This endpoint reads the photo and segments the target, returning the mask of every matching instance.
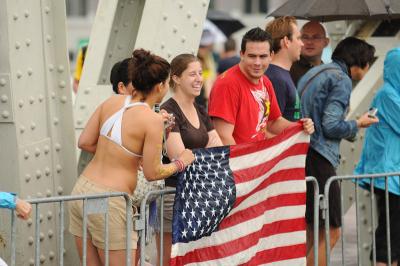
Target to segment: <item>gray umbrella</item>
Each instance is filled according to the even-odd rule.
[[[347,20],[354,19],[391,19],[400,18],[400,0],[287,0],[286,2],[276,9],[268,14],[268,16],[276,17],[285,16],[293,16],[302,19],[312,19],[322,21]]]

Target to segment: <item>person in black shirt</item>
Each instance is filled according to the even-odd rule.
[[[329,38],[326,37],[326,32],[322,24],[317,21],[310,21],[303,26],[301,30],[301,38],[304,44],[302,48],[301,53],[300,60],[294,63],[290,69],[290,73],[294,83],[296,86],[301,77],[309,70],[313,67],[322,64],[322,57],[323,49],[328,46],[329,42]]]

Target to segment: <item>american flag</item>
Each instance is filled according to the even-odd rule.
[[[302,126],[298,125],[286,130],[283,134],[268,140],[237,145],[194,150],[195,160],[178,179],[174,207],[171,259],[171,265],[306,265],[305,203],[306,197],[305,170],[305,159],[309,143],[309,136],[302,131]]]

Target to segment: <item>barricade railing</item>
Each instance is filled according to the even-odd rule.
[[[344,248],[345,243],[344,238],[344,231],[345,227],[344,220],[343,188],[342,181],[353,181],[354,185],[355,198],[356,216],[357,250],[357,265],[362,265],[361,258],[361,248],[360,241],[361,243],[359,204],[359,192],[361,189],[358,181],[362,179],[367,179],[370,183],[370,203],[371,207],[372,235],[372,262],[374,266],[376,265],[376,246],[375,231],[376,227],[375,214],[375,207],[374,203],[375,199],[374,186],[374,181],[382,177],[385,181],[385,203],[386,225],[386,240],[388,265],[391,265],[392,260],[391,255],[390,230],[389,209],[389,199],[388,178],[397,178],[400,176],[400,172],[396,172],[394,173],[382,173],[374,174],[356,175],[334,176],[328,179],[325,185],[324,190],[322,209],[325,222],[326,258],[326,262],[328,266],[330,265],[330,257],[331,253],[330,246],[330,238],[329,231],[330,227],[329,214],[329,191],[331,186],[335,181],[339,182],[340,189],[341,219],[342,225],[341,229],[342,257],[341,261],[343,266],[345,261]]]
[[[311,176],[307,176],[309,177],[306,177],[306,182],[311,182],[313,186],[314,190],[314,200],[313,207],[314,211],[313,222],[313,233],[314,237],[313,242],[314,264],[316,266],[318,266],[318,249],[319,221],[319,203],[322,197],[322,194],[320,197],[319,192],[319,186],[317,181],[315,177]]]
[[[65,202],[83,200],[83,219],[82,234],[83,238],[82,253],[82,265],[86,266],[87,250],[87,232],[88,214],[104,214],[105,220],[104,232],[105,238],[104,261],[104,265],[109,266],[109,245],[108,241],[109,237],[108,220],[108,202],[109,198],[118,197],[123,197],[126,202],[126,219],[127,223],[126,238],[126,265],[131,265],[131,235],[133,227],[132,222],[132,203],[131,199],[127,193],[117,192],[112,192],[110,193],[84,195],[76,195],[53,197],[26,200],[32,204],[35,215],[35,237],[34,241],[35,253],[34,261],[35,265],[41,265],[40,258],[40,205],[45,204],[58,203],[59,209],[59,220],[58,231],[59,241],[58,256],[59,258],[58,265],[63,266],[64,262],[63,254],[64,252],[64,220]],[[15,211],[11,211],[11,266],[16,266],[16,230],[17,224]]]
[[[140,266],[145,266],[145,255],[146,237],[148,233],[149,229],[149,223],[148,218],[146,214],[146,209],[148,205],[148,198],[154,199],[154,197],[160,197],[160,229],[159,248],[158,252],[159,258],[159,264],[157,265],[163,266],[163,237],[164,227],[163,223],[164,217],[164,195],[171,194],[175,193],[175,189],[166,189],[164,190],[154,191],[150,191],[141,202],[140,213],[140,217],[135,223],[135,228],[138,232],[140,239]],[[310,176],[306,178],[306,182],[311,182],[314,188],[314,223],[313,227],[314,235],[318,236],[319,224],[319,203],[322,196],[323,195],[319,195],[319,188],[318,183],[315,177]],[[318,237],[315,237],[314,238],[314,244],[313,249],[315,261],[313,265],[318,266]]]

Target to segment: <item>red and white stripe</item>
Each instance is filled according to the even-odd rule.
[[[304,217],[305,211],[306,190],[304,166],[309,140],[309,136],[302,132],[302,126],[297,126],[270,140],[255,143],[231,146],[230,165],[233,172],[236,186],[236,199],[233,209],[221,223],[218,231],[209,236],[187,243],[177,243],[172,246],[171,257],[171,265],[266,265],[270,266],[293,265],[305,265],[306,246],[305,221]]]

